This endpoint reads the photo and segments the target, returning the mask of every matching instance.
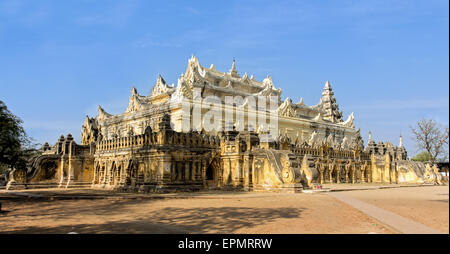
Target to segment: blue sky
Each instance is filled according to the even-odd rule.
[[[448,127],[449,119],[449,8],[447,0],[407,1],[212,1],[100,1],[0,0],[0,97],[12,111],[22,119],[27,132],[39,142],[55,143],[60,134],[72,133],[79,142],[82,123],[86,115],[95,116],[98,103],[111,113],[121,113],[126,109],[132,84],[143,94],[148,94],[160,73],[168,83],[176,83],[177,77],[185,71],[188,58],[194,53],[205,67],[214,63],[217,70],[228,71],[235,56],[239,73],[249,72],[259,80],[271,74],[276,87],[283,88],[283,98],[288,96],[297,102],[302,96],[306,105],[317,104],[324,84],[329,79],[345,118],[351,113],[355,112],[355,123],[367,141],[369,128],[375,141],[389,141],[397,145],[399,133],[403,134],[405,145],[410,155],[416,154],[416,150],[409,127],[422,118],[432,118]]]

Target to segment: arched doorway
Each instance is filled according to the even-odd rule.
[[[215,187],[216,187],[217,183],[216,184],[215,179],[214,174],[215,176],[214,167],[213,169],[212,164],[211,164],[207,167],[206,172],[206,181],[208,188]]]
[[[205,179],[206,185],[205,187],[209,189],[213,189],[219,187],[219,181],[220,169],[221,169],[220,165],[220,161],[218,158],[214,158],[209,164],[206,169],[205,175]]]
[[[125,185],[130,186],[135,186],[138,179],[137,180],[138,174],[138,165],[134,160],[130,160],[128,163],[128,166],[126,167],[125,183]]]

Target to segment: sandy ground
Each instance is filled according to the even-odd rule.
[[[389,189],[354,191],[346,191],[345,194],[349,196],[376,206],[383,209],[393,212],[403,217],[408,218],[432,228],[448,234],[449,232],[449,186],[430,186],[426,187],[412,187]]]
[[[88,190],[54,191],[40,191],[28,192],[47,198],[30,198],[0,192],[0,201],[7,212],[0,213],[0,233],[66,233],[70,232],[85,233],[358,233],[362,234],[373,233],[395,233],[392,230],[353,208],[324,193],[316,194],[238,193],[209,193],[154,195],[122,194],[117,198],[106,192]],[[64,199],[78,196],[80,199]],[[53,196],[53,200],[48,199]]]

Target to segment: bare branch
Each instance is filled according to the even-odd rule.
[[[424,119],[418,121],[415,128],[411,126],[409,127],[414,135],[414,138],[419,149],[425,150],[429,155],[433,164],[440,155],[445,155],[448,144],[449,135],[449,131],[448,127],[443,127],[432,119],[428,120]]]

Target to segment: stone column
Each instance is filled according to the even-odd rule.
[[[202,173],[202,169],[201,160],[197,159],[199,158],[194,158],[194,162],[193,163],[195,168],[196,176],[196,181],[201,181],[203,180]]]
[[[195,181],[199,180],[200,177],[197,164],[197,160],[195,155],[194,154],[191,158],[191,166],[192,176],[192,180]]]
[[[101,181],[102,181],[101,183],[102,187],[106,187],[105,186],[107,182],[108,173],[109,161],[107,161],[109,160],[105,161],[104,165],[104,169],[102,169],[102,177]]]
[[[106,179],[106,183],[107,185],[111,185],[113,179],[113,175],[112,166],[116,164],[113,162],[112,161],[107,169],[108,174],[107,175],[108,177]]]
[[[64,183],[66,178],[65,175],[64,169],[65,163],[64,156],[63,154],[61,158],[60,175],[60,179],[59,186],[57,187],[61,188],[62,187]]]
[[[329,164],[328,167],[329,180],[328,181],[329,183],[333,183],[333,176],[332,176],[334,168],[334,164]]]
[[[340,181],[340,174],[342,166],[339,162],[336,164],[336,183],[338,183],[339,185]]]
[[[121,171],[120,182],[120,186],[125,186],[126,184],[126,171],[127,169],[125,168],[124,161],[121,161]]]
[[[69,154],[69,158],[68,173],[68,177],[67,182],[65,187],[68,188],[70,184],[74,181],[74,171],[72,165],[72,158],[71,154]]]
[[[206,176],[207,161],[205,159],[201,159],[199,163],[199,168],[201,171],[201,176],[203,184],[203,186],[206,188],[207,187]]]
[[[234,167],[233,174],[233,185],[234,187],[238,187],[240,185],[241,173],[241,167],[239,159],[238,160],[237,158],[232,160],[231,168],[233,169]]]
[[[250,162],[250,158],[249,154],[247,154],[244,156],[243,169],[243,184],[244,188],[248,189],[250,184],[249,173],[250,169],[250,165],[249,160]]]
[[[102,161],[99,165],[98,178],[97,182],[96,183],[99,187],[102,184],[103,180],[103,170],[105,162]]]
[[[231,172],[230,171],[230,162],[229,158],[223,158],[223,163],[224,169],[223,176],[223,180],[222,184],[224,185],[228,184],[228,180],[230,177]]]
[[[177,179],[177,174],[176,163],[172,163],[170,169],[171,173],[171,177],[170,178],[172,182],[176,181]]]
[[[94,164],[94,174],[92,183],[92,187],[93,187],[97,184],[99,175],[99,170],[98,172],[99,167],[99,163],[95,164],[95,161]]]
[[[353,185],[356,181],[355,182],[356,178],[355,180],[356,172],[356,166],[357,165],[353,164],[350,169],[351,171],[351,182]]]
[[[195,165],[193,157],[194,157],[192,154],[189,158],[188,164],[189,164],[190,171],[191,175],[191,181],[194,182],[195,182],[197,178],[197,174]]]

